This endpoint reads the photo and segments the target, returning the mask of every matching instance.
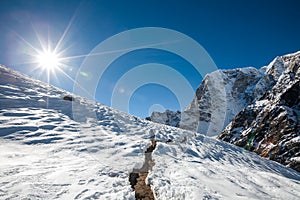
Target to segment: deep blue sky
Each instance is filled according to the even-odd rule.
[[[69,31],[63,41],[63,47],[66,48],[65,56],[83,55],[88,53],[103,40],[123,31],[141,27],[162,27],[175,30],[185,34],[194,39],[205,48],[219,68],[223,69],[249,66],[260,67],[267,64],[276,56],[294,52],[300,50],[300,28],[299,24],[300,14],[299,10],[300,1],[294,0],[277,1],[261,0],[242,1],[234,0],[222,1],[218,0],[204,1],[168,1],[164,0],[158,1],[112,1],[42,0],[1,0],[0,5],[0,63],[45,81],[45,74],[39,74],[38,70],[32,71],[33,65],[24,63],[29,62],[31,58],[26,54],[33,50],[18,38],[18,34],[35,47],[39,45],[35,31],[45,40],[49,38],[55,45],[73,17]],[[129,53],[114,62],[106,73],[106,78],[99,83],[96,96],[97,101],[110,105],[110,98],[114,84],[126,71],[139,64],[153,62],[163,63],[174,68],[187,77],[195,90],[200,83],[201,78],[186,61],[171,53],[150,49],[146,49]],[[168,89],[161,86],[152,84],[143,86],[132,96],[130,104],[130,113],[144,117],[148,115],[149,108],[154,104],[159,104],[166,108],[175,110],[179,108],[178,102],[173,94]],[[51,83],[58,87],[71,91],[74,83],[59,72],[56,80],[52,78]],[[84,58],[68,60],[69,68],[63,68],[70,77],[75,78],[76,73]]]

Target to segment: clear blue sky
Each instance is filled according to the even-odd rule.
[[[86,55],[97,45],[102,41],[114,35],[123,31],[141,27],[161,27],[175,30],[185,34],[194,39],[205,48],[219,68],[224,69],[249,66],[260,67],[266,65],[276,56],[294,52],[300,50],[300,28],[299,24],[300,14],[300,1],[294,0],[262,0],[242,1],[234,0],[222,1],[218,0],[204,1],[171,1],[167,0],[140,1],[136,0],[132,1],[112,1],[42,0],[1,0],[0,5],[0,63],[45,81],[45,74],[39,74],[38,70],[32,71],[34,65],[26,64],[31,58],[26,54],[31,48],[20,40],[20,36],[35,47],[39,45],[36,33],[45,40],[50,39],[55,45],[72,19],[72,23],[69,30],[64,39],[63,46],[66,50],[64,56]],[[131,52],[117,59],[105,73],[105,78],[100,81],[95,98],[100,102],[109,105],[113,87],[116,81],[127,71],[139,64],[154,62],[161,63],[172,67],[188,78],[193,88],[196,89],[200,83],[202,78],[187,61],[171,53],[152,49],[146,49]],[[153,84],[148,84],[138,89],[131,98],[130,105],[130,113],[143,117],[147,116],[150,107],[154,104],[159,104],[166,108],[175,110],[180,108],[174,94],[164,87]],[[61,73],[57,73],[57,79],[51,79],[51,84],[72,92],[73,82]],[[64,68],[65,73],[72,78],[75,78],[78,68],[82,64],[84,57],[68,60],[68,68]]]

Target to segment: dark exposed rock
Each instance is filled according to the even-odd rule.
[[[263,95],[259,100],[243,109],[232,121],[218,137],[220,139],[252,151],[262,156],[278,162],[290,167],[300,172],[300,66],[300,52],[297,53],[280,57],[268,69],[276,84]],[[283,62],[284,71],[280,74],[276,68],[279,62]]]
[[[75,100],[74,97],[70,96],[65,96],[64,95],[63,100],[70,101],[74,101]]]
[[[300,97],[300,82],[298,81],[281,96],[281,102],[282,104],[287,106],[291,108],[296,105],[299,105]]]
[[[146,180],[149,172],[155,164],[153,159],[152,158],[152,153],[156,147],[156,142],[153,137],[150,140],[152,144],[149,146],[145,152],[145,158],[144,163],[142,167],[138,169],[133,169],[133,173],[132,171],[129,176],[129,181],[131,185],[135,192],[135,199],[140,200],[146,200],[146,199],[150,200],[154,200],[154,195],[151,189],[150,185],[146,184]]]
[[[134,189],[135,185],[137,184],[137,180],[139,177],[139,173],[133,172],[132,171],[129,175],[129,181],[132,188]]]

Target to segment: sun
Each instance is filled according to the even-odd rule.
[[[46,50],[48,51],[41,52],[36,56],[38,65],[43,68],[50,70],[54,69],[58,67],[59,67],[60,62],[60,58],[59,55],[54,52],[50,51]]]
[[[71,56],[65,56],[68,54],[68,50],[72,45],[66,47],[65,38],[67,35],[75,17],[72,18],[59,39],[54,42],[51,38],[48,30],[48,35],[44,34],[38,33],[37,29],[32,25],[36,38],[37,42],[33,43],[30,42],[20,35],[21,34],[15,33],[20,40],[21,44],[24,44],[24,47],[21,52],[26,54],[31,58],[26,62],[22,63],[22,64],[30,65],[30,71],[31,73],[35,72],[37,77],[49,84],[54,77],[55,84],[59,82],[57,74],[62,74],[68,79],[77,84],[75,80],[65,72],[72,72],[76,67],[70,64],[74,62],[74,59],[85,58],[91,54],[86,54]],[[24,48],[25,52],[22,52]]]

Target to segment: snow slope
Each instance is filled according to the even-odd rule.
[[[144,160],[144,153],[147,147],[151,145],[150,138],[155,138],[157,145],[152,155],[155,164],[147,179],[157,199],[300,199],[300,173],[271,161],[261,158],[257,155],[226,143],[202,136],[197,133],[157,124],[131,116],[97,103],[82,98],[38,81],[4,67],[0,67],[0,195],[0,199],[135,199],[135,194],[129,182],[129,175],[133,170],[142,167]],[[62,99],[65,95],[73,96],[75,101],[66,101]]]

